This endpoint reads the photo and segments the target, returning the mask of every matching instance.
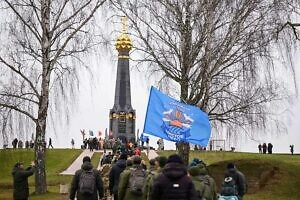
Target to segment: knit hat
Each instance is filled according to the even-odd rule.
[[[18,162],[13,166],[16,167],[20,167],[18,166],[23,165],[23,162]]]
[[[85,156],[83,159],[83,163],[86,162],[91,162],[91,158],[89,156]]]
[[[227,169],[234,169],[235,167],[234,163],[228,163],[227,165]]]
[[[170,155],[167,160],[167,163],[176,163],[183,164],[183,161],[179,155],[175,154],[171,155]]]
[[[141,164],[142,159],[141,158],[140,156],[133,156],[132,160],[133,162],[133,164]]]
[[[131,159],[127,159],[129,160],[126,160],[126,164],[127,168],[128,166],[132,166],[133,164],[132,160]]]
[[[191,163],[190,163],[188,167],[188,171],[191,176],[197,176],[201,174],[205,175],[208,174],[208,170],[205,163],[201,160],[197,158],[194,158]]]
[[[127,154],[123,153],[122,153],[119,158],[119,159],[126,160],[127,160]]]
[[[196,165],[204,164],[205,166],[205,163],[201,160],[197,158],[194,158],[190,164],[189,163],[189,167],[198,166]]]
[[[167,161],[167,157],[163,156],[159,156],[154,159],[158,162],[160,168],[162,168],[166,165]]]
[[[151,165],[149,166],[154,166],[155,165],[155,161],[157,160],[154,159],[150,159],[149,164]]]

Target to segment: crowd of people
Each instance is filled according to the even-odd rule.
[[[149,167],[139,154],[131,156],[125,153],[118,153],[116,158],[109,164],[104,164],[103,169],[109,167],[108,180],[107,187],[102,180],[106,178],[101,171],[95,169],[91,162],[91,158],[87,156],[83,158],[81,169],[77,170],[72,180],[69,199],[74,200],[96,200],[100,199],[129,200],[201,200],[225,200],[229,199],[234,200],[241,200],[247,190],[247,186],[245,176],[237,168],[233,163],[228,163],[226,171],[224,175],[224,180],[219,194],[217,194],[217,188],[215,180],[210,174],[205,162],[196,158],[186,167],[183,162],[180,156],[176,154],[170,155],[168,158],[164,156],[159,156],[149,161]],[[25,169],[23,163],[19,162],[15,164],[12,172],[13,178],[13,198],[18,199],[27,200],[29,195],[28,177],[34,174],[35,168],[34,161],[29,167]]]
[[[125,152],[131,155],[134,155],[131,153],[137,149],[138,145],[138,143],[129,141],[129,142],[124,143],[119,139],[103,139],[101,138],[97,139],[96,137],[92,137],[88,139],[87,138],[83,140],[82,150],[83,149],[89,149],[90,151],[99,150],[104,150],[104,152],[105,154],[107,149],[111,149],[113,154],[115,154],[118,152]],[[139,149],[143,148],[143,145],[139,148]]]
[[[31,141],[26,140],[24,145],[24,142],[22,140],[18,140],[16,137],[12,142],[12,145],[13,149],[19,148],[20,149],[26,148],[27,149],[31,148],[32,150],[34,147],[34,140],[29,140]]]
[[[270,143],[267,144],[265,143],[261,144],[259,144],[258,147],[259,153],[266,154],[268,151],[268,154],[272,154],[273,152],[273,145]]]
[[[91,200],[102,199],[127,200],[174,200],[178,199],[193,200],[197,200],[204,199],[209,200],[226,199],[229,197],[238,200],[242,199],[246,191],[246,183],[245,176],[239,171],[233,163],[228,163],[220,194],[217,194],[217,189],[215,180],[210,175],[208,169],[204,161],[196,158],[186,167],[179,155],[175,154],[168,157],[159,156],[149,161],[149,167],[146,163],[139,155],[130,155],[126,153],[117,152],[116,156],[110,153],[106,154],[114,158],[108,163],[103,163],[103,168],[109,165],[108,181],[109,183],[106,189],[103,179],[103,174],[99,171],[93,168],[90,157],[83,158],[83,163],[80,169],[76,172],[71,184],[70,197],[71,200],[76,199],[83,200],[87,199]]]

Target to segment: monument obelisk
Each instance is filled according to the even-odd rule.
[[[109,129],[111,134],[113,138],[120,138],[123,142],[136,141],[135,136],[135,123],[136,115],[135,111],[132,107],[131,102],[131,88],[130,81],[129,58],[129,53],[132,48],[132,42],[130,38],[127,33],[126,26],[126,18],[123,16],[122,21],[123,26],[121,35],[117,38],[116,43],[116,48],[118,52],[118,56],[117,73],[115,91],[114,105],[109,114]]]

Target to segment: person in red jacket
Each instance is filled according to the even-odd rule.
[[[141,155],[141,152],[139,148],[136,148],[134,151],[134,155],[139,156]]]

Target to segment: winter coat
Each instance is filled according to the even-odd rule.
[[[76,194],[77,200],[98,200],[98,195],[100,199],[103,197],[104,193],[103,184],[101,176],[99,171],[93,168],[92,164],[89,162],[84,162],[82,165],[80,170],[77,170],[73,178],[71,186],[70,195],[70,199],[73,200],[75,197]],[[87,171],[93,170],[94,175],[96,179],[96,183],[95,185],[94,192],[92,195],[82,194],[79,190],[79,183],[81,175],[85,169],[86,172]]]
[[[34,167],[29,167],[26,169],[21,169],[17,167],[14,167],[12,171],[13,179],[13,195],[14,199],[27,199],[29,195],[28,177],[34,174]]]
[[[117,194],[118,192],[118,187],[120,175],[125,169],[126,167],[126,160],[120,159],[122,160],[118,160],[115,165],[114,164],[111,170],[110,169],[109,178],[109,189],[111,194]]]
[[[184,165],[177,163],[167,163],[165,167],[163,168],[162,173],[157,176],[154,180],[153,186],[150,199],[155,200],[195,200],[195,189],[191,179],[187,176],[187,171]]]
[[[236,187],[237,185],[238,196],[242,198],[246,192],[247,190],[247,185],[246,180],[244,174],[235,168],[234,168],[227,170],[225,173],[225,179],[226,177],[230,177],[235,181]]]
[[[150,166],[149,170],[147,172],[147,176],[144,188],[144,198],[145,200],[149,200],[150,198],[150,196],[152,189],[154,179],[157,177],[157,173],[154,166]]]
[[[188,170],[193,183],[194,183],[196,190],[196,185],[198,185],[198,183],[201,183],[200,177],[205,178],[203,179],[208,180],[209,190],[207,189],[209,191],[201,191],[199,192],[203,192],[206,194],[210,194],[210,195],[205,197],[206,200],[216,200],[217,198],[217,190],[216,183],[214,179],[208,175],[208,171],[206,167],[202,166],[196,166],[189,168],[189,170]],[[197,197],[197,199],[200,199],[200,197]]]
[[[144,200],[143,195],[141,195],[139,196],[134,194],[129,191],[129,181],[131,173],[131,169],[127,170],[127,169],[123,171],[120,176],[118,190],[118,199],[121,200]],[[143,168],[139,165],[133,165],[132,168]]]

